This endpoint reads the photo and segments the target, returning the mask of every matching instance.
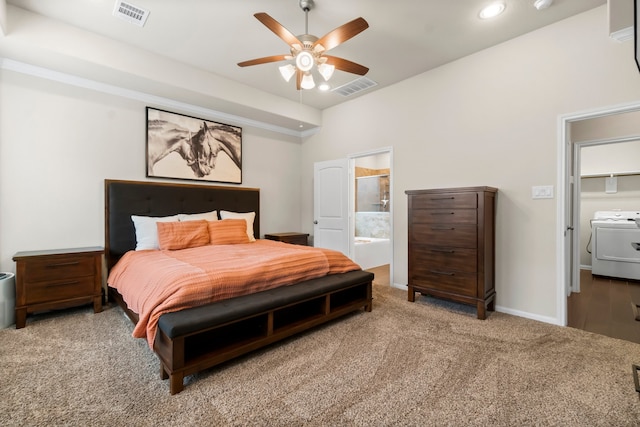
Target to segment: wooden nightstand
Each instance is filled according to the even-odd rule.
[[[308,245],[308,239],[309,233],[285,232],[283,233],[277,233],[265,234],[265,239],[268,239],[293,244],[304,245]]]
[[[81,248],[19,252],[14,255],[13,259],[16,263],[16,305],[15,309],[16,329],[25,327],[27,313],[54,309],[58,309],[93,303],[95,313],[102,311],[102,258],[105,250],[100,247],[87,247]]]

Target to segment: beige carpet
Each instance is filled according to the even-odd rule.
[[[116,306],[94,315],[90,307],[29,317],[26,329],[0,329],[0,425],[93,425],[116,426],[196,425],[319,426],[447,425],[506,426],[640,426],[640,400],[632,382],[632,363],[640,363],[640,345],[569,328],[563,328],[493,312],[486,321],[478,321],[471,310],[422,298],[416,303],[406,302],[406,292],[384,286],[375,286],[374,312],[357,314],[188,379],[184,392],[171,397],[167,381],[160,381],[158,363],[144,341],[131,338],[132,326]]]

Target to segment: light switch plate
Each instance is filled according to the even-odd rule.
[[[554,198],[554,188],[551,184],[546,186],[533,186],[532,189],[532,198],[535,199],[550,199]]]

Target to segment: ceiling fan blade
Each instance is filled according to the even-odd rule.
[[[348,60],[342,58],[331,56],[325,55],[323,57],[327,59],[326,64],[335,66],[336,69],[347,72],[364,76],[369,70],[369,68]]]
[[[314,43],[314,47],[318,45],[323,45],[325,52],[333,48],[355,36],[369,27],[367,22],[363,17],[359,17],[331,31],[319,39]]]
[[[301,85],[303,74],[303,72],[299,70],[296,70],[296,86],[297,90],[301,90]]]
[[[302,42],[288,30],[277,21],[270,16],[266,13],[262,12],[254,14],[255,17],[275,34],[289,45],[297,44],[302,46]]]
[[[275,55],[266,57],[258,58],[238,63],[238,66],[243,67],[262,64],[267,63],[276,62],[286,60],[290,58],[290,55]]]

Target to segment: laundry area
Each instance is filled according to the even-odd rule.
[[[591,222],[592,238],[591,250],[592,266],[592,274],[640,281],[640,210],[636,211],[596,211]]]

